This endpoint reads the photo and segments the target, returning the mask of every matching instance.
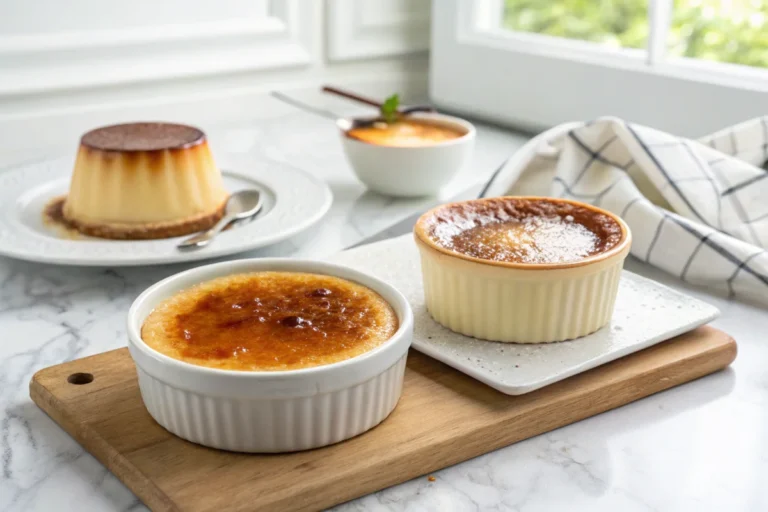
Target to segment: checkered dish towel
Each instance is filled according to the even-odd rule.
[[[572,123],[556,127],[540,135],[514,156],[499,173],[486,195],[544,195],[569,198],[590,203],[620,215],[630,226],[633,237],[631,254],[692,284],[703,285],[730,295],[768,304],[768,171],[763,167],[768,157],[768,120],[767,116],[740,124],[695,141],[613,118],[603,118],[587,123]]]

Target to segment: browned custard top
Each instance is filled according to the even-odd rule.
[[[88,148],[105,151],[152,151],[185,148],[199,144],[205,141],[205,134],[200,130],[190,126],[170,123],[152,122],[139,122],[107,126],[95,129],[84,134],[81,139],[81,144]]]
[[[622,229],[618,222],[608,215],[585,206],[557,200],[505,197],[449,204],[426,215],[420,222],[428,237],[439,246],[471,257],[493,261],[529,264],[550,264],[575,262],[606,251],[617,245],[622,240]]]
[[[258,272],[221,277],[189,288],[164,301],[148,316],[142,328],[142,338],[150,347],[170,357],[194,364],[223,369],[261,371],[290,370],[329,364],[351,358],[371,350],[389,339],[398,329],[398,320],[390,305],[378,294],[365,286],[336,277],[304,273],[278,272]]]
[[[439,123],[424,120],[408,119],[391,123],[377,122],[370,125],[352,129],[346,133],[350,137],[365,142],[377,145],[386,146],[414,147],[431,145],[462,137],[466,133],[457,128]]]

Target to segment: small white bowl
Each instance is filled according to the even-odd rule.
[[[425,146],[411,147],[386,146],[363,142],[348,136],[346,130],[349,120],[341,120],[338,124],[345,154],[356,175],[370,190],[387,195],[401,197],[415,197],[435,194],[453,178],[469,159],[474,146],[476,131],[472,124],[460,118],[434,113],[415,113],[410,116],[416,119],[431,120],[460,130],[466,134],[458,138]]]
[[[219,263],[200,267],[170,277],[150,287],[135,300],[128,314],[129,351],[136,364],[141,395],[150,415],[162,426],[174,434],[195,443],[225,450],[245,452],[287,452],[315,448],[339,442],[367,431],[385,419],[395,407],[401,394],[407,354],[412,339],[413,317],[409,304],[403,295],[387,283],[363,273],[339,265],[303,260],[281,259],[252,259]],[[194,365],[171,358],[152,349],[140,338],[141,326],[148,315],[161,301],[193,285],[226,275],[258,271],[286,271],[315,273],[335,276],[357,282],[379,293],[393,308],[399,320],[399,328],[390,339],[373,350],[356,357],[336,363],[298,370],[263,372],[223,370]]]

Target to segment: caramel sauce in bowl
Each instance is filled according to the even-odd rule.
[[[460,138],[467,134],[467,130],[453,125],[418,119],[407,118],[390,124],[383,122],[373,123],[372,125],[350,129],[346,133],[348,137],[375,145],[395,147],[416,147],[431,146]]]
[[[472,124],[460,118],[434,113],[418,113],[407,116],[405,120],[389,125],[377,123],[369,127],[347,129],[343,123],[339,124],[340,137],[347,160],[358,178],[372,191],[395,197],[415,197],[435,194],[443,187],[461,170],[472,154],[476,132]]]
[[[136,299],[128,314],[129,349],[136,364],[142,397],[150,414],[162,427],[187,440],[219,449],[248,452],[282,452],[308,449],[338,442],[368,430],[386,418],[399,400],[414,320],[406,298],[387,283],[346,267],[321,262],[281,259],[254,259],[219,263],[189,270],[168,278],[149,288]]]

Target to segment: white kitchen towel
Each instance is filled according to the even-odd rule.
[[[728,294],[768,304],[768,171],[763,167],[768,159],[768,116],[740,124],[695,141],[614,118],[601,118],[590,122],[561,125],[539,135],[511,158],[495,179],[485,196],[514,195],[545,195],[580,200],[606,209],[621,216],[630,226],[633,238],[631,251],[634,256],[694,284],[707,286]]]

